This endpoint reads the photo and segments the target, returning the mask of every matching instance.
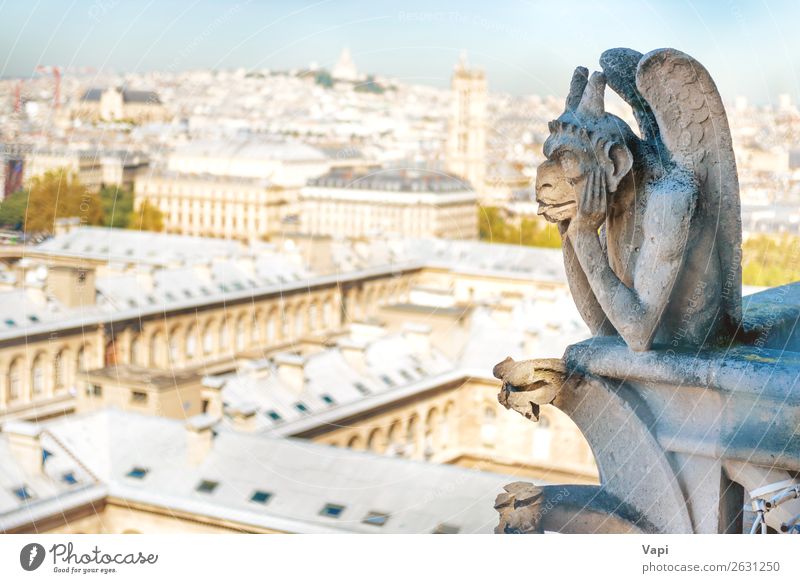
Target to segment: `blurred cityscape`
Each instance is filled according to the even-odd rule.
[[[463,55],[454,65],[450,89],[439,89],[361,71],[346,47],[330,71],[311,64],[304,70],[204,70],[118,74],[45,66],[30,78],[0,80],[0,140],[2,144],[0,223],[0,532],[490,532],[496,523],[493,498],[515,476],[543,483],[597,483],[593,452],[569,418],[546,405],[536,425],[505,411],[497,402],[492,366],[504,358],[559,357],[566,346],[589,335],[569,296],[556,232],[538,216],[532,188],[548,123],[563,110],[563,96],[514,96],[492,91],[481,68]],[[727,105],[739,168],[745,241],[800,235],[800,110],[783,94],[774,105],[755,105],[733,95]],[[611,111],[630,120],[620,101],[608,100]],[[784,277],[786,266],[775,266],[774,277]]]

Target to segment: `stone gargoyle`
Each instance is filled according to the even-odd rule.
[[[603,71],[591,73],[581,66],[573,74],[564,112],[549,124],[549,136],[543,148],[546,159],[538,168],[535,190],[541,216],[558,225],[568,283],[578,310],[594,337],[619,336],[632,351],[646,353],[654,347],[667,352],[727,345],[740,337],[742,323],[741,268],[741,224],[738,179],[728,123],[720,95],[708,71],[692,57],[673,49],[659,49],[644,55],[628,48],[607,50],[599,60]],[[499,402],[531,419],[538,420],[540,407],[553,404],[576,422],[594,451],[602,481],[601,486],[534,486],[520,483],[509,485],[495,505],[501,516],[498,532],[540,532],[580,524],[583,532],[691,532],[694,527],[669,458],[646,421],[648,408],[635,388],[618,379],[610,381],[569,367],[561,359],[513,360],[509,358],[495,366],[494,375],[503,381]],[[604,97],[607,84],[631,107],[639,132],[605,110]],[[637,463],[621,463],[630,457],[631,442],[636,444]]]
[[[578,66],[573,75],[564,112],[549,124],[550,134],[544,145],[545,160],[538,168],[535,190],[541,216],[558,225],[569,286],[579,312],[594,336],[621,336],[633,351],[648,351],[654,343],[670,348],[721,344],[733,339],[741,322],[741,225],[738,180],[730,132],[722,100],[709,73],[697,60],[675,49],[657,49],[645,55],[631,49],[619,48],[603,52],[600,61],[603,72],[588,73],[588,69]],[[537,395],[535,399],[522,399],[526,416],[538,417],[538,407],[559,389],[559,367],[550,360],[508,361],[497,365],[494,375],[503,380],[506,389]],[[604,98],[606,83],[630,105],[639,128],[639,136],[622,119],[605,111]],[[500,394],[507,407],[515,408],[508,390]]]

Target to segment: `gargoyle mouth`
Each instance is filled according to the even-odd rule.
[[[562,210],[568,210],[572,207],[577,205],[576,201],[566,201],[566,202],[555,204],[548,204],[540,201],[537,213],[539,215],[553,214],[554,212]]]

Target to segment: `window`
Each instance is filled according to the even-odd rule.
[[[207,494],[213,493],[216,489],[218,487],[219,483],[215,481],[206,480],[202,480],[196,488],[196,491],[202,493],[209,493]]]
[[[413,381],[413,377],[412,376],[409,372],[405,370],[400,370],[400,375],[407,381]]]
[[[323,394],[322,396],[321,394],[321,398],[326,404],[330,405],[334,405],[335,404],[335,400],[328,394]]]
[[[147,403],[148,397],[147,393],[139,391],[132,391],[131,396],[131,403],[136,404],[142,405]]]
[[[21,361],[19,357],[10,364],[8,372],[8,381],[9,400],[13,400],[18,399],[21,395],[22,380],[21,379],[22,374],[21,367]]]
[[[268,417],[272,420],[276,422],[278,422],[282,421],[282,418],[280,414],[273,410],[271,410],[266,413]]]
[[[341,505],[328,503],[324,506],[320,512],[320,515],[329,517],[334,518],[339,518],[342,513],[345,509],[345,507]]]
[[[308,408],[305,404],[301,402],[297,402],[294,406],[299,412],[303,413],[307,413],[309,412]]]
[[[98,385],[92,385],[92,395],[95,397],[101,397],[102,395],[102,386]]]
[[[363,395],[367,395],[370,394],[370,390],[367,386],[360,382],[355,382],[357,383],[354,383],[355,388]]]
[[[67,472],[62,475],[62,481],[67,484],[70,485],[74,485],[78,483],[78,481],[73,472]]]
[[[193,325],[188,328],[186,335],[185,350],[185,355],[187,359],[191,359],[195,356],[197,347],[197,338],[196,329]]]
[[[16,322],[12,319],[6,319],[5,322],[6,325],[10,327],[14,327],[16,326]]]
[[[392,380],[388,375],[381,375],[380,377],[383,382],[388,386],[391,387],[395,384]]]
[[[451,524],[441,523],[431,532],[434,534],[456,534],[460,531],[460,527]]]
[[[383,526],[387,522],[389,518],[389,514],[380,512],[371,511],[364,519],[362,523],[380,527]]]
[[[30,489],[25,485],[20,486],[20,487],[13,489],[13,493],[19,500],[24,501],[30,500],[34,497],[32,491],[31,493]]]
[[[125,475],[128,477],[142,480],[141,479],[145,478],[149,471],[148,469],[140,467],[134,467]]]
[[[257,490],[251,495],[250,501],[261,504],[265,504],[272,498],[272,494],[268,492]]]

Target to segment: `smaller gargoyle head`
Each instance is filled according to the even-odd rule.
[[[537,168],[536,189],[536,198],[539,205],[539,213],[552,223],[572,219],[577,211],[577,202],[590,174],[601,172],[605,174],[605,184],[609,193],[615,192],[620,182],[630,171],[633,165],[633,156],[630,146],[636,138],[628,125],[621,119],[605,111],[604,104],[605,76],[597,71],[587,80],[587,70],[580,66],[574,73],[564,113],[549,124],[550,135],[545,142],[543,152],[547,159]]]

